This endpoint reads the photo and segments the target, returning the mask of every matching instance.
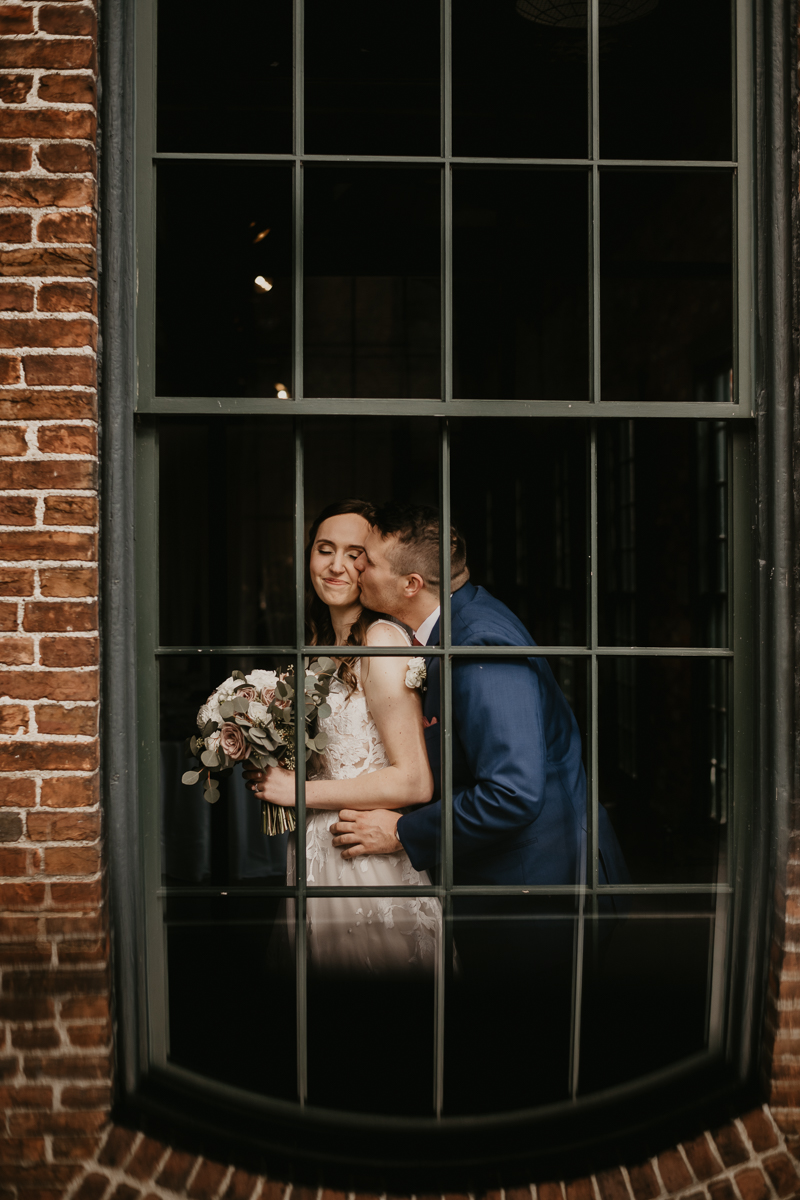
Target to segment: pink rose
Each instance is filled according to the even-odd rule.
[[[248,685],[242,685],[235,690],[235,695],[246,698],[248,702],[255,700],[257,697],[257,693],[255,687]]]
[[[220,731],[220,748],[231,760],[238,762],[250,756],[251,746],[247,741],[241,727],[231,722],[224,722]]]
[[[275,689],[273,688],[264,687],[261,691],[261,701],[267,708],[272,702],[275,695]]]

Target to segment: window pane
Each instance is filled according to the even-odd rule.
[[[705,0],[701,5],[689,0],[673,0],[669,3],[647,0],[644,4],[628,5],[644,14],[617,24],[603,17],[603,3],[600,7],[600,150],[604,158],[692,159],[726,160],[731,157],[732,113],[731,67],[731,28],[732,6],[729,0]],[[621,5],[607,5],[618,10]]]
[[[589,400],[588,179],[583,171],[563,172],[544,170],[455,170],[453,185],[454,270],[453,277],[454,339],[454,395],[476,399],[507,398],[565,400]]]
[[[715,938],[725,938],[724,906],[715,916],[714,897],[633,897],[626,901],[631,909],[619,919],[609,915],[586,921],[580,1054],[579,1091],[584,1094],[633,1080],[706,1049],[709,1041],[709,1010],[712,999],[711,959]]]
[[[209,697],[236,669],[246,674],[256,669],[283,671],[291,664],[286,660],[261,657],[194,656],[159,658],[161,820],[162,834],[162,875],[164,882],[172,885],[231,884],[285,885],[286,876],[287,835],[268,836],[262,832],[261,804],[245,784],[240,765],[228,776],[219,778],[220,799],[212,805],[204,799],[202,782],[189,787],[180,780],[185,771],[201,769],[197,760],[187,754],[187,739],[198,735],[197,714]]]
[[[444,1105],[446,1115],[505,1111],[566,1100],[569,1095],[573,968],[577,930],[575,897],[459,897],[454,900],[453,938],[456,961],[454,975],[445,988],[446,1015]],[[504,1037],[500,1029],[514,1032]]]
[[[634,882],[679,884],[724,882],[729,800],[728,765],[728,659],[651,658],[627,656],[599,660],[599,798],[613,824]]]
[[[432,1116],[436,976],[440,967],[441,907],[437,899],[359,896],[354,898],[308,899],[308,1103],[344,1111]],[[358,1043],[366,1053],[356,1052],[351,1062],[343,1048],[343,1022],[355,1022]],[[403,1057],[395,1070],[382,1065],[369,1048],[389,1045]]]
[[[440,394],[440,170],[376,168],[341,168],[305,167],[304,322],[305,395],[317,397],[400,398],[437,398]]]
[[[583,422],[560,422],[545,420],[480,418],[451,421],[451,499],[453,520],[466,539],[471,583],[482,586],[510,609],[528,631],[524,636],[541,645],[587,645],[587,434]]]
[[[332,5],[324,0],[306,0],[304,14],[305,86],[305,149],[307,153],[352,154],[436,155],[440,154],[439,7],[437,0],[409,0],[402,9],[356,0],[344,5]]]
[[[652,402],[656,401],[733,400],[731,378],[733,359],[732,208],[731,176],[727,172],[711,173],[648,172],[640,173],[606,171],[601,174],[601,224],[602,400]]]
[[[295,641],[294,582],[294,498],[293,437],[289,418],[192,417],[176,419],[162,418],[159,424],[159,525],[160,637],[162,645],[288,645]],[[262,487],[267,467],[268,485]]]
[[[235,15],[221,21],[218,7],[205,0],[194,0],[189,11],[184,0],[158,0],[158,150],[163,151],[291,153],[292,147],[293,75],[292,44],[292,0],[237,0]]]
[[[549,14],[558,7],[543,0],[518,0],[500,5],[494,0],[461,0],[452,6],[453,76],[453,151],[460,156],[503,157],[584,157],[588,152],[587,49],[586,18],[579,15],[573,27],[557,26]]]
[[[231,896],[193,898],[169,896],[164,909],[169,1027],[168,1061],[202,1075],[264,1095],[296,1102],[296,1010],[294,968],[286,919],[286,902],[278,898]]]
[[[263,395],[274,398],[281,389],[291,389],[292,351],[292,239],[291,168],[240,164],[161,162],[158,172],[156,359],[156,388],[158,395],[211,396]]]
[[[728,564],[728,433],[725,421],[709,421],[628,420],[600,423],[598,434],[599,643],[614,646],[727,646]]]

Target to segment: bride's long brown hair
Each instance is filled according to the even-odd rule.
[[[323,509],[311,525],[305,553],[305,611],[307,646],[331,646],[337,643],[329,608],[321,599],[313,587],[310,571],[310,558],[321,524],[326,520],[337,515],[356,514],[370,521],[374,508],[370,503],[359,499],[349,499],[331,503]],[[362,646],[366,644],[367,631],[378,615],[363,607],[361,613],[351,627],[345,645]],[[357,679],[354,669],[354,656],[340,659],[338,675],[351,692],[357,687]]]

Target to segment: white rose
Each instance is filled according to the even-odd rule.
[[[263,726],[267,724],[269,719],[269,715],[267,707],[259,701],[254,700],[249,703],[248,710],[248,717],[252,723]]]
[[[214,719],[211,713],[211,706],[207,703],[201,707],[197,715],[197,727],[201,730],[203,729],[207,722]]]
[[[205,739],[206,745],[208,749],[215,752],[219,750],[220,742],[220,732],[218,731],[211,734]]]
[[[409,660],[405,680],[405,685],[411,689],[421,688],[426,680],[427,674],[427,669],[424,657],[416,657]]]
[[[269,670],[261,669],[257,669],[246,676],[247,682],[256,687],[259,691],[265,688],[274,689],[278,679],[276,672]]]

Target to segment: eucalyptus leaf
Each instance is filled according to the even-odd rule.
[[[216,722],[209,720],[204,726],[202,730],[202,735],[205,739],[218,729],[218,726]]]
[[[319,705],[318,711],[318,715],[320,719],[324,719],[328,718],[331,714],[331,710],[330,706],[326,702]]]
[[[327,656],[323,656],[318,659],[318,666],[326,673],[334,671],[336,669],[336,665],[333,659]]]
[[[205,766],[213,769],[219,766],[219,759],[217,753],[208,749],[203,751],[201,757],[201,761]]]
[[[225,701],[220,704],[220,712],[223,719],[227,720],[234,715],[236,710],[233,701]]]
[[[315,745],[317,750],[320,751],[324,750],[330,741],[328,734],[324,731],[319,731],[315,738]]]
[[[182,776],[182,783],[186,785],[194,785],[200,780],[200,772],[192,770],[185,772]]]
[[[237,669],[232,672],[232,678],[239,680],[246,683],[246,677],[244,673]]]
[[[234,697],[232,702],[233,708],[235,712],[247,712],[249,707],[249,701],[244,697],[238,695]]]
[[[214,804],[220,799],[220,794],[218,789],[214,790],[209,788],[204,793],[204,799],[210,804]]]

